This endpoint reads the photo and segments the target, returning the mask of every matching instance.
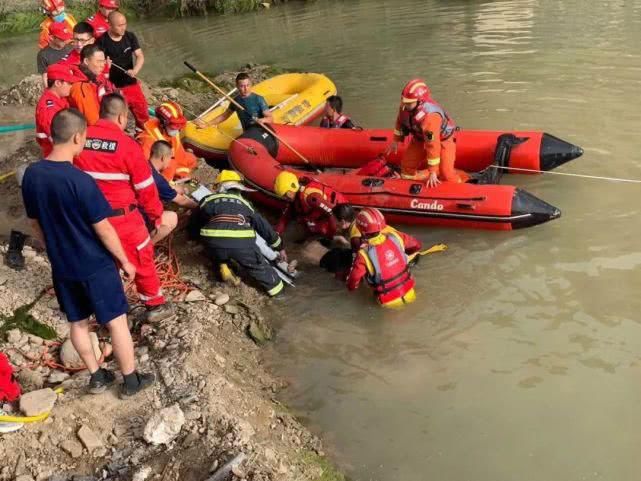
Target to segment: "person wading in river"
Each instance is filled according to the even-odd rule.
[[[135,119],[137,127],[142,130],[149,119],[148,104],[137,77],[145,62],[144,54],[137,37],[133,32],[127,31],[127,19],[120,11],[112,11],[108,18],[110,27],[108,32],[97,40],[96,44],[100,46],[112,63],[109,78],[125,98],[130,109]]]
[[[415,282],[410,272],[408,255],[420,251],[422,245],[418,240],[411,236],[396,230],[386,233],[382,232],[387,226],[384,216],[377,208],[364,208],[356,217],[356,225],[362,236],[363,242],[356,256],[347,280],[347,289],[352,291],[358,288],[364,277],[373,289],[379,303],[385,307],[399,307],[415,301],[416,295],[414,290]]]

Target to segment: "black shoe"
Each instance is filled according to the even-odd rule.
[[[4,260],[6,265],[12,269],[18,271],[25,269],[25,259],[22,252],[27,236],[21,232],[12,230],[10,236],[8,249]]]
[[[492,165],[480,172],[471,174],[469,182],[470,183],[481,185],[499,184],[502,176],[502,171],[498,166]]]
[[[158,323],[170,318],[175,315],[174,310],[170,304],[162,304],[160,305],[151,307],[147,307],[146,318],[147,322],[154,323]]]
[[[113,385],[116,379],[114,374],[111,371],[101,368],[99,370],[92,374],[90,379],[89,386],[89,394],[99,394],[104,392],[109,386]]]
[[[134,396],[143,390],[150,386],[155,382],[155,378],[154,374],[149,373],[145,374],[141,373],[136,373],[138,380],[138,384],[134,386],[128,386],[126,382],[122,384],[119,394],[120,399],[128,399]]]

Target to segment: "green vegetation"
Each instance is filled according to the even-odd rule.
[[[24,332],[40,337],[46,340],[51,340],[57,337],[56,331],[50,326],[37,321],[29,312],[32,308],[40,299],[44,294],[44,292],[32,302],[16,309],[13,316],[0,316],[0,339],[5,340],[7,331],[17,328]]]
[[[302,463],[309,467],[317,467],[320,472],[319,476],[313,481],[351,481],[345,475],[341,473],[332,465],[330,461],[312,451],[304,451],[301,456]]]
[[[242,13],[257,10],[261,6],[262,0],[212,0],[211,5],[214,11],[220,13]]]

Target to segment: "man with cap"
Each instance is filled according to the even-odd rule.
[[[49,42],[48,46],[40,50],[37,55],[37,68],[38,72],[43,78],[43,84],[47,89],[47,76],[46,72],[48,67],[59,62],[63,58],[68,55],[72,48],[70,44],[73,35],[71,29],[67,24],[62,22],[52,24],[49,30]]]
[[[80,80],[75,74],[71,66],[59,63],[49,66],[46,72],[47,80],[47,87],[40,98],[36,107],[35,118],[36,122],[36,139],[41,148],[43,158],[49,154],[52,148],[51,135],[51,122],[55,114],[60,111],[69,107],[68,98],[71,92],[72,84]]]
[[[66,12],[64,0],[42,0],[42,10],[47,17],[45,19],[40,25],[41,32],[39,36],[38,45],[39,49],[42,49],[48,46],[49,42],[50,30],[53,25],[59,23],[66,25],[69,30],[72,30],[77,23],[74,17],[70,14]]]
[[[88,17],[85,21],[93,27],[95,39],[99,39],[103,35],[109,30],[109,23],[108,18],[111,12],[118,10],[119,6],[119,0],[98,0],[98,10],[95,14]]]
[[[272,266],[262,255],[256,243],[256,234],[260,235],[273,250],[279,250],[281,259],[287,260],[286,253],[282,246],[282,240],[263,216],[256,212],[251,204],[241,196],[242,191],[252,191],[244,186],[238,173],[228,170],[222,170],[215,181],[217,192],[205,197],[200,201],[200,214],[203,227],[200,231],[201,239],[209,256],[219,267],[234,261],[272,297],[280,294],[284,287],[283,283]]]

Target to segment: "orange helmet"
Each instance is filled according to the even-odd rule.
[[[155,115],[164,125],[173,130],[180,130],[185,127],[187,121],[179,104],[173,101],[168,101],[163,103],[155,109]]]
[[[401,103],[411,103],[421,101],[430,96],[430,91],[424,80],[416,78],[410,81],[406,84],[402,92],[401,97]]]
[[[47,13],[53,13],[53,12],[65,7],[65,5],[64,0],[42,0],[42,6],[43,10]]]
[[[358,229],[362,235],[369,236],[375,235],[381,232],[386,226],[386,221],[381,211],[375,208],[364,208],[357,214],[355,222]]]

